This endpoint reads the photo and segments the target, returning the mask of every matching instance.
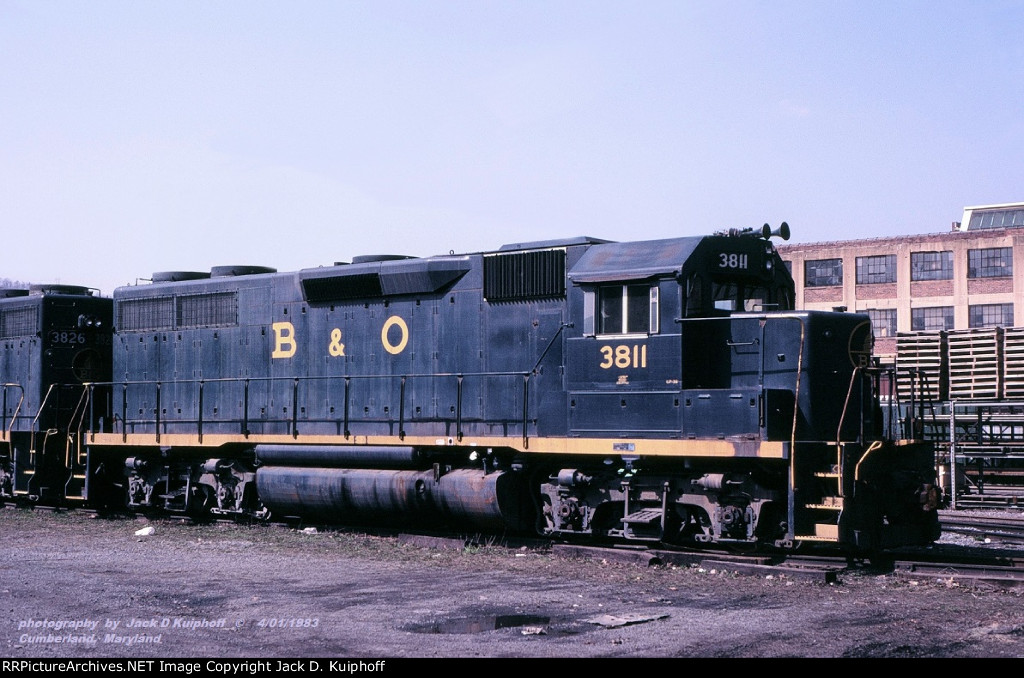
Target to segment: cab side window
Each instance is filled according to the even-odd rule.
[[[657,285],[646,284],[604,285],[585,291],[584,335],[656,334],[659,330],[659,291]]]

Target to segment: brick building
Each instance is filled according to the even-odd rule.
[[[1024,274],[1024,203],[966,207],[963,218],[947,232],[853,240],[779,245],[779,250],[796,283],[796,308],[812,310],[840,308],[867,313],[873,321],[876,354],[887,364],[895,361],[898,333],[969,330],[979,328],[1024,326],[1024,285],[1019,274]]]

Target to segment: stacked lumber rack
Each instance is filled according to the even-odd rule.
[[[947,332],[948,396],[950,400],[971,399],[998,399],[1003,397],[1004,367],[1003,354],[1003,327],[993,327]]]
[[[942,401],[948,399],[947,332],[943,331],[929,332],[897,333],[896,379],[899,398],[903,401],[911,400]]]

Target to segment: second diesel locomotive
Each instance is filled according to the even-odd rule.
[[[789,232],[749,229],[645,242],[615,242],[584,238],[507,245],[495,251],[427,257],[373,256],[290,273],[252,266],[155,274],[151,283],[118,288],[109,300],[76,290],[42,289],[0,300],[0,339],[3,343],[4,421],[0,459],[7,497],[56,501],[77,497],[96,505],[252,516],[297,516],[325,522],[454,525],[555,536],[675,543],[758,544],[789,548],[803,542],[832,543],[858,551],[932,542],[938,535],[934,450],[918,440],[889,440],[882,434],[869,319],[862,314],[793,310],[793,281],[769,238]]]

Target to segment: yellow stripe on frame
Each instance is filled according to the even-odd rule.
[[[635,439],[533,437],[527,440],[525,446],[522,437],[489,437],[467,438],[457,444],[454,439],[429,436],[372,436],[302,435],[295,437],[289,434],[271,435],[203,434],[201,443],[198,434],[161,434],[158,442],[153,434],[128,434],[126,439],[122,434],[99,433],[85,436],[91,446],[134,447],[142,446],[218,448],[227,445],[291,444],[356,446],[365,445],[387,446],[501,448],[536,454],[593,455],[609,455],[659,457],[752,458],[789,459],[789,442],[767,441]]]

